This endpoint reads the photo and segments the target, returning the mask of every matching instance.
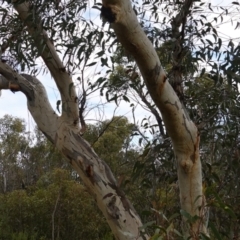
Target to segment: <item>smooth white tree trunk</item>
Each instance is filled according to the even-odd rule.
[[[103,0],[103,9],[102,14],[110,23],[116,34],[118,39],[126,50],[133,56],[136,61],[149,92],[156,105],[159,109],[161,113],[167,132],[171,138],[173,145],[177,164],[180,195],[181,208],[192,216],[199,216],[198,220],[190,224],[183,224],[184,230],[186,234],[195,237],[201,232],[206,234],[207,230],[204,222],[205,216],[205,199],[202,192],[202,176],[201,163],[199,155],[199,146],[200,138],[197,128],[189,117],[170,84],[162,67],[158,56],[150,41],[142,29],[132,8],[130,0]],[[108,14],[104,14],[107,10]],[[184,218],[185,222],[188,220]]]

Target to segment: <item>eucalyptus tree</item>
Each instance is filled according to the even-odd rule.
[[[16,0],[12,1],[2,1],[1,12],[1,22],[2,58],[0,64],[1,79],[0,84],[0,89],[9,89],[15,92],[19,91],[26,95],[28,108],[38,127],[44,134],[65,157],[78,173],[80,177],[93,196],[98,206],[103,213],[116,239],[147,239],[148,235],[137,213],[117,183],[108,165],[95,153],[93,149],[82,137],[86,128],[84,113],[86,106],[86,99],[89,93],[94,90],[95,83],[84,79],[86,68],[93,66],[97,63],[92,57],[98,60],[104,68],[110,67],[106,54],[106,49],[114,51],[116,42],[120,43],[128,54],[132,56],[136,63],[140,74],[154,103],[154,108],[158,109],[161,114],[162,128],[171,139],[177,164],[178,182],[180,193],[180,203],[183,215],[183,231],[186,236],[190,236],[194,239],[198,239],[199,233],[208,236],[206,200],[202,191],[202,172],[199,149],[200,139],[198,128],[189,116],[184,105],[185,98],[183,84],[184,59],[188,56],[197,42],[202,40],[202,46],[195,50],[194,62],[204,60],[212,64],[212,73],[216,79],[220,79],[219,66],[213,63],[215,55],[219,55],[222,42],[212,24],[204,15],[200,14],[196,21],[194,17],[204,4],[188,0],[183,2],[167,1],[143,1],[139,3],[128,0],[112,0],[94,1],[93,8],[101,11],[103,22],[102,28],[97,25],[84,13],[88,6],[87,1],[43,1],[37,0],[31,1]],[[59,116],[51,106],[44,87],[36,76],[39,72],[36,64],[40,58],[44,61],[44,71],[49,71],[58,88],[61,98],[57,103],[57,109],[62,111]],[[167,75],[161,63],[156,50],[161,40],[168,43],[170,47],[168,51],[172,68]],[[226,63],[221,69],[227,72],[231,83],[232,73],[228,66],[232,60],[232,56],[238,49],[233,47],[232,54],[227,54]],[[82,95],[78,98],[72,77],[78,70],[80,74],[79,79],[82,89]],[[148,26],[141,19],[148,14],[148,10],[156,25]],[[226,9],[222,9],[215,21],[221,18]],[[105,78],[101,77],[96,81],[98,85],[104,82]],[[209,33],[213,35],[213,41],[206,38]],[[157,28],[161,23],[165,24],[163,29]],[[111,29],[107,29],[106,22],[108,22]],[[169,18],[162,17],[166,12]],[[207,7],[211,10],[211,4]]]

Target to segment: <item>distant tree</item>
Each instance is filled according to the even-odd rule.
[[[4,195],[0,195],[1,204],[0,207],[1,211],[0,216],[0,239],[21,239],[22,234],[27,239],[74,239],[108,239],[112,238],[111,232],[100,212],[95,206],[93,200],[83,185],[72,180],[70,175],[66,170],[56,169],[53,171],[49,172],[41,177],[34,187],[26,190],[16,190]]]
[[[0,192],[7,193],[5,192],[20,188],[23,183],[24,175],[21,165],[20,160],[24,154],[27,149],[29,140],[25,134],[25,125],[24,121],[20,119],[14,118],[6,114],[4,117],[0,119],[0,162],[1,184],[1,188]]]

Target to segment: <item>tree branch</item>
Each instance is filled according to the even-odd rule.
[[[172,68],[169,74],[169,80],[173,88],[177,94],[181,102],[184,104],[184,96],[182,82],[183,82],[182,75],[182,61],[185,56],[187,52],[188,51],[185,51],[183,46],[185,35],[185,30],[187,19],[188,14],[190,13],[190,9],[193,3],[193,0],[186,0],[182,5],[182,6],[178,14],[177,14],[175,18],[174,16],[171,23],[172,27],[172,40],[175,45],[173,49],[172,60]],[[182,24],[181,31],[181,33],[179,29]]]
[[[5,76],[0,79],[0,89],[7,89],[10,81],[19,86],[19,91],[24,92],[28,100],[28,108],[37,124],[40,129],[65,157],[68,161],[76,170],[87,187],[94,197],[97,203],[107,220],[116,238],[122,240],[147,239],[144,237],[140,236],[140,228],[142,225],[140,218],[131,204],[119,187],[109,167],[105,162],[101,160],[87,142],[80,136],[79,129],[70,125],[64,119],[57,116],[49,104],[44,87],[36,78],[25,74],[20,75],[12,70],[11,68],[4,63],[0,63],[0,73]]]
[[[143,103],[147,106],[150,111],[154,116],[155,117],[158,124],[159,130],[160,132],[163,137],[165,136],[165,131],[163,126],[163,122],[161,118],[159,113],[151,103],[149,102],[141,89],[139,89],[138,94],[140,97]]]
[[[188,152],[190,148],[194,152],[193,144],[197,136],[197,131],[196,127],[186,114],[176,94],[166,78],[166,75],[160,63],[158,55],[138,22],[137,18],[132,8],[130,0],[103,0],[103,9],[107,9],[112,14],[110,20],[108,15],[104,15],[104,10],[102,13],[103,17],[109,20],[119,40],[127,51],[132,54],[136,61],[147,86],[149,92],[156,105],[161,112],[165,125],[170,137],[171,137],[175,148],[182,152]]]
[[[29,2],[18,4],[16,0],[13,5],[19,15],[19,17],[26,26],[27,26],[29,34],[31,35],[37,48],[39,53],[43,59],[55,81],[61,95],[62,105],[62,117],[67,119],[71,121],[74,126],[77,126],[79,123],[78,100],[74,85],[71,77],[69,73],[67,72],[65,67],[60,59],[52,42],[48,37],[46,32],[42,26],[42,22],[40,18],[34,11]]]
[[[24,93],[27,99],[28,108],[36,123],[41,131],[46,135],[49,140],[53,143],[55,142],[55,137],[57,130],[57,125],[58,117],[52,108],[47,97],[47,94],[44,87],[38,79],[29,75],[25,74],[20,75],[9,66],[6,64],[0,61],[0,74],[2,74],[0,81],[0,89],[9,89],[13,91],[20,91]],[[51,128],[48,127],[51,126]]]

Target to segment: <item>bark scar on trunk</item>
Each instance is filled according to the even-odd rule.
[[[200,141],[200,135],[198,134],[196,141],[196,143],[194,145],[194,152],[190,157],[193,163],[195,163],[198,158],[199,150],[199,146],[198,148]]]
[[[169,104],[176,107],[176,108],[179,112],[179,107],[177,101],[174,102],[176,103],[172,103],[168,100],[163,103],[168,104]]]
[[[116,205],[116,200],[117,200],[116,196],[112,196],[110,200],[107,205],[107,209],[110,211],[108,212],[113,218],[118,219],[119,219],[119,218],[121,215],[119,209]]]
[[[186,160],[182,160],[181,159],[180,164],[186,174],[190,173],[193,166],[193,161],[191,161],[188,159]]]

